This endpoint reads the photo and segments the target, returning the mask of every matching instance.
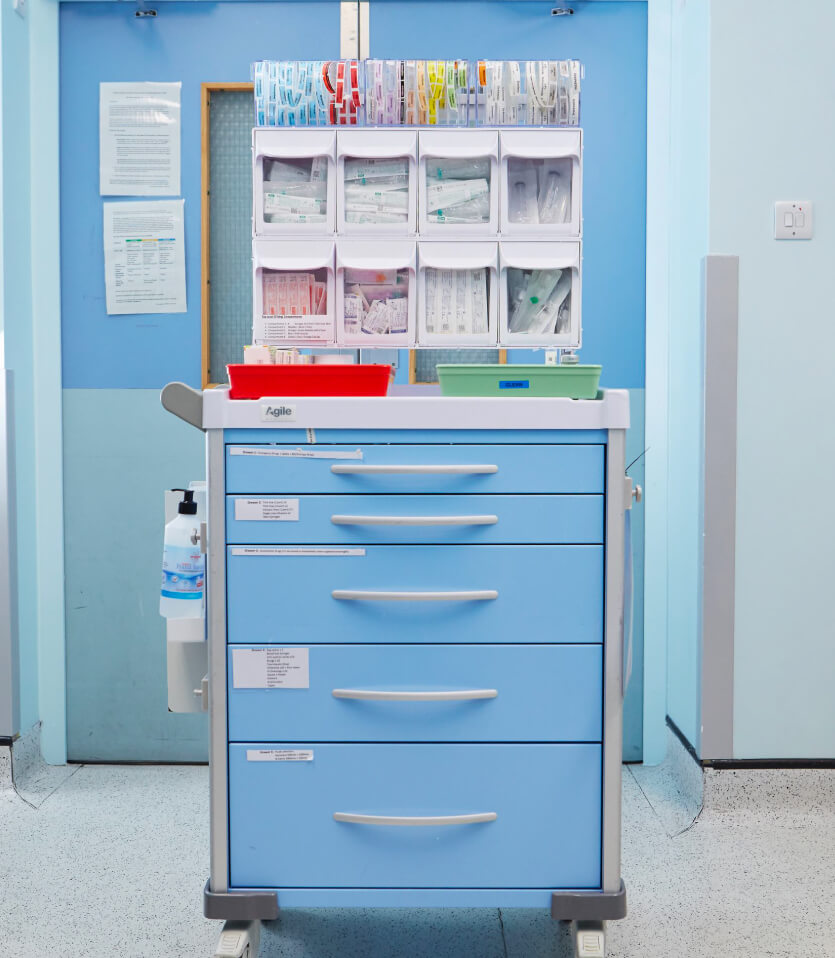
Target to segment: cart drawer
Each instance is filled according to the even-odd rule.
[[[228,641],[235,644],[388,643],[601,643],[603,632],[603,547],[598,545],[413,545],[360,547],[296,546],[227,546],[227,615]]]
[[[578,493],[599,494],[604,492],[604,445],[365,445],[361,447],[337,445],[312,445],[306,446],[271,444],[235,445],[226,446],[226,490],[230,493],[381,493]],[[334,456],[359,453],[362,458],[304,458],[312,452],[318,456]]]
[[[227,543],[363,543],[602,543],[604,527],[604,496],[596,495],[305,495],[294,497],[227,497]]]
[[[601,878],[601,746],[588,744],[460,745],[315,744],[299,743],[230,745],[229,753],[229,808],[230,874],[232,887],[473,888],[596,888]],[[418,819],[420,824],[372,824],[392,819]],[[451,818],[456,824],[437,824]]]
[[[229,650],[228,727],[230,741],[272,741],[284,737],[330,742],[442,741],[600,742],[602,733],[602,647],[598,645],[318,645],[304,649],[234,648]],[[282,687],[265,688],[269,667],[273,686],[288,679],[275,676],[275,670],[304,675],[306,688]]]

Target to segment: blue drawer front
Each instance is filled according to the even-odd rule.
[[[481,888],[594,888],[600,886],[601,834],[601,746],[586,744],[542,745],[389,745],[383,744],[321,745],[307,743],[231,745],[229,751],[230,878],[232,887]],[[403,827],[351,824],[334,820],[334,813],[413,817],[463,815],[494,812],[496,820],[471,825]],[[313,761],[248,761],[246,752],[268,749],[313,749]]]
[[[464,546],[401,546],[358,547],[362,555],[271,555],[270,547],[227,547],[228,641],[241,644],[380,643],[601,643],[603,632],[603,547],[590,545]],[[332,591],[349,592],[498,592],[496,599],[465,601],[391,601],[336,599]],[[289,554],[299,547],[286,547]]]
[[[236,513],[247,515],[249,509],[261,510],[263,503],[288,501],[283,497],[264,497],[253,500],[246,497],[227,496],[227,543],[291,543],[341,543],[558,543],[595,544],[603,542],[604,520],[604,497],[597,495],[345,495],[295,496],[299,520],[235,520]],[[457,525],[375,524],[364,520],[379,517],[395,519],[431,517],[460,519]],[[474,520],[485,516],[497,518],[494,524],[480,524]]]
[[[234,655],[244,649],[229,649],[228,730],[230,741],[273,741],[283,737],[329,742],[393,741],[410,742],[444,741],[599,742],[602,736],[602,647],[598,645],[399,645],[322,645],[309,647],[309,689],[265,689],[235,688]],[[497,697],[462,701],[382,701],[334,697],[333,690],[392,692],[412,691],[447,692],[465,690],[494,690]]]
[[[422,493],[573,493],[599,494],[604,492],[604,445],[363,445],[362,460],[285,458],[272,455],[241,455],[241,450],[267,451],[299,448],[293,445],[256,445],[249,446],[227,445],[226,486],[228,493]],[[439,466],[496,465],[497,472],[482,474],[340,474],[332,472],[331,467],[394,466]],[[347,445],[313,445],[301,447],[304,451],[315,450],[325,454],[336,451],[353,452],[359,447]]]

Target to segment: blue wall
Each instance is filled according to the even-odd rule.
[[[75,760],[206,760],[206,719],[166,712],[164,624],[156,609],[163,515],[162,489],[204,477],[201,435],[161,411],[157,390],[172,379],[200,385],[200,84],[205,81],[248,81],[251,60],[261,57],[337,57],[339,49],[339,3],[224,3],[174,2],[160,4],[157,19],[135,20],[133,3],[61,3],[61,226],[67,590],[66,600],[68,750]],[[98,102],[100,81],[182,81],[182,187],[184,196],[188,313],[176,315],[108,317],[105,311],[102,242],[102,199],[98,193]]]
[[[581,4],[577,16],[552,18],[552,2],[476,2],[452,0],[391,1],[371,5],[370,55],[379,57],[546,58],[575,58],[583,61],[586,72],[582,90],[582,124],[584,136],[583,230],[583,362],[603,364],[603,386],[643,389],[645,380],[646,103],[647,5],[630,0]],[[510,361],[522,361],[522,351],[514,351]]]
[[[68,695],[70,753],[73,758],[202,758],[188,717],[162,716],[166,737],[162,743],[157,687],[164,687],[163,623],[144,607],[141,622],[114,632],[111,619],[135,615],[155,556],[161,530],[161,489],[202,475],[202,461],[177,431],[161,428],[155,390],[174,378],[199,386],[200,330],[199,224],[200,196],[200,82],[248,79],[250,61],[260,57],[337,57],[340,6],[336,3],[163,3],[155,20],[136,21],[130,4],[72,2],[61,5],[61,175],[63,338],[66,432]],[[638,455],[643,443],[646,144],[646,3],[632,1],[583,3],[574,18],[550,18],[551,2],[409,2],[371,4],[371,55],[534,58],[573,57],[586,62],[583,122],[586,152],[584,194],[584,361],[603,363],[603,385],[634,389],[633,409],[639,413],[629,440]],[[174,316],[106,317],[102,257],[102,201],[98,194],[98,82],[107,80],[180,80],[183,84],[182,184],[186,203],[186,250],[188,313]],[[144,536],[142,547],[126,555],[111,524],[90,521],[124,507],[118,486],[119,473],[141,475],[154,489],[137,496],[134,514],[120,532]],[[97,687],[116,703],[121,691],[135,721],[115,727],[113,710],[99,716],[90,701]],[[633,759],[640,751],[640,673],[633,680],[628,711]],[[103,456],[109,447],[118,453],[118,469],[101,485],[98,464],[84,452],[91,445]],[[96,564],[101,555],[118,555],[126,567]],[[88,520],[82,527],[69,513],[80,503]],[[142,440],[134,444],[125,438],[126,421]],[[92,429],[114,438],[102,447],[100,436],[91,444]],[[137,390],[126,405],[120,390]],[[89,612],[92,602],[100,603],[100,616]],[[174,456],[177,476],[164,464]]]

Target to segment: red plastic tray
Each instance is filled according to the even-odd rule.
[[[267,397],[330,396],[385,396],[388,390],[392,366],[388,364],[355,364],[349,365],[335,364],[295,365],[228,364],[227,368],[230,385],[230,399],[239,400]]]

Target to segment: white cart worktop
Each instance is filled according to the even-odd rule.
[[[431,395],[397,394],[397,387],[393,387],[391,395],[384,397],[267,397],[257,400],[230,400],[228,388],[205,390],[202,395],[202,420],[200,425],[203,429],[300,428],[370,429],[625,429],[629,427],[629,399],[627,390],[606,390],[598,400],[574,400],[562,398],[478,397],[466,398]]]

